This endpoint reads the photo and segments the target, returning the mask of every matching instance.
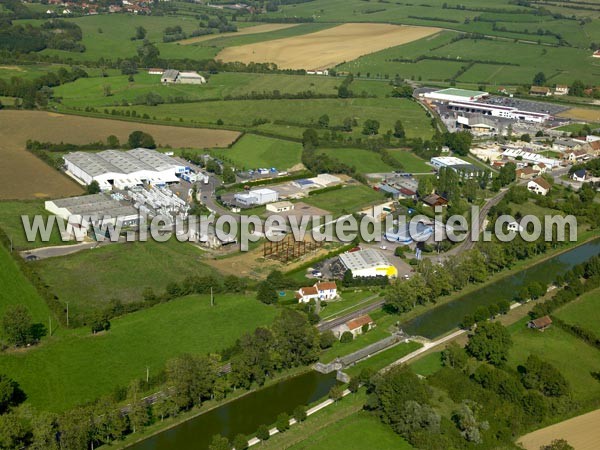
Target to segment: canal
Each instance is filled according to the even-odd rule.
[[[511,301],[520,288],[534,281],[538,281],[547,284],[553,282],[558,274],[564,274],[573,267],[600,253],[600,239],[596,239],[534,265],[515,274],[497,281],[470,293],[463,295],[452,301],[434,308],[401,325],[402,329],[410,335],[417,335],[432,339],[444,334],[458,326],[466,314],[472,313],[480,306],[486,306],[497,303],[502,300]]]
[[[278,414],[284,411],[291,413],[296,406],[309,404],[326,396],[330,389],[336,382],[334,373],[326,375],[310,371],[239,398],[198,416],[130,447],[131,450],[206,450],[213,435],[220,434],[232,438],[239,433],[249,435],[255,432],[260,425],[268,425],[274,423]],[[402,327],[408,334],[434,338],[456,328],[465,315],[472,312],[481,305],[489,305],[504,300],[511,300],[520,287],[534,281],[540,281],[547,284],[553,282],[557,274],[564,274],[572,267],[600,253],[600,238],[541,262],[529,268],[495,282],[433,309],[403,324]]]
[[[291,413],[296,406],[309,404],[326,396],[331,388],[336,383],[335,372],[327,375],[322,374],[315,371],[310,371],[301,375],[287,379],[268,387],[248,394],[198,416],[172,428],[129,447],[132,450],[202,450],[207,449],[214,434],[221,434],[231,439],[238,434],[250,435],[255,432],[260,425],[270,425],[274,423],[278,414],[284,411]]]

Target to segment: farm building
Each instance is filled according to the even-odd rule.
[[[308,303],[311,299],[320,300],[332,300],[338,297],[337,290],[337,286],[335,282],[319,282],[312,286],[300,288],[295,295],[299,303]]]
[[[552,94],[550,88],[541,86],[532,86],[529,91],[529,95],[536,96],[551,96]]]
[[[196,72],[181,72],[173,69],[165,70],[161,77],[161,83],[166,84],[205,84],[207,80]]]
[[[390,278],[397,278],[397,270],[382,253],[374,249],[365,249],[356,251],[343,253],[339,258],[346,269],[351,270],[354,277],[365,277],[386,276]]]
[[[592,56],[595,58],[600,58],[600,50],[596,50],[593,54]]]
[[[548,315],[532,320],[528,323],[528,327],[534,329],[541,331],[543,331],[547,329],[552,324],[552,320]]]
[[[457,102],[468,101],[473,102],[489,96],[488,92],[452,88],[448,88],[423,94],[426,99],[446,102],[459,101]]]
[[[337,338],[340,339],[344,332],[350,332],[355,337],[363,333],[363,327],[365,327],[368,331],[376,325],[369,315],[363,315],[351,320],[332,329],[332,331]]]
[[[148,69],[148,74],[153,75],[163,75],[164,71],[163,69],[159,68],[152,68]]]
[[[127,151],[109,150],[96,153],[84,152],[74,152],[63,155],[67,172],[84,185],[88,185],[93,181],[97,181],[101,190],[109,190],[114,187],[122,189],[149,184],[157,186],[163,186],[169,183],[175,183],[179,181],[178,175],[186,172],[190,169],[175,159],[156,151],[142,148]]]
[[[449,168],[457,172],[462,176],[467,178],[471,178],[484,171],[480,168],[459,158],[454,157],[442,156],[431,158],[430,162],[436,170],[440,170],[442,168]]]
[[[264,205],[268,203],[277,202],[278,198],[278,194],[276,191],[265,188],[257,189],[244,193],[235,194],[234,199],[239,203],[245,206],[260,205]]]
[[[551,186],[545,179],[541,178],[537,178],[528,182],[527,186],[529,190],[539,195],[543,196],[547,195],[551,188]]]
[[[124,204],[105,193],[96,194],[60,199],[50,200],[45,202],[45,209],[49,212],[64,220],[66,224],[65,232],[63,237],[67,239],[71,239],[81,236],[86,236],[88,230],[92,224],[97,225],[101,223],[105,224],[109,223],[113,225],[134,226],[139,223],[139,215],[137,210],[132,205]]]
[[[290,211],[294,209],[294,204],[288,201],[279,201],[281,202],[276,202],[268,204],[267,203],[266,210],[269,211],[277,213]]]

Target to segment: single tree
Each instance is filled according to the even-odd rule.
[[[27,307],[20,304],[16,304],[7,307],[2,320],[2,328],[4,332],[4,335],[9,344],[16,346],[23,346],[32,343],[32,327],[33,325],[31,315]]]

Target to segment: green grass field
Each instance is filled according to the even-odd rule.
[[[421,173],[431,173],[432,167],[426,164],[426,163],[423,159],[408,151],[401,150],[397,149],[388,150],[392,155],[397,160],[402,164],[404,169],[406,172]]]
[[[277,139],[251,134],[246,134],[240,139],[229,149],[224,149],[214,150],[209,153],[218,158],[225,158],[233,163],[237,169],[255,169],[261,167],[269,168],[274,167],[281,171],[287,170],[301,162],[302,145],[300,143]]]
[[[189,275],[206,275],[212,273],[212,269],[201,262],[202,251],[187,243],[180,243],[173,239],[162,244],[154,241],[117,244],[112,244],[92,250],[86,250],[71,255],[33,262],[34,266],[42,278],[59,298],[61,302],[69,302],[70,313],[73,318],[81,314],[86,315],[103,308],[114,298],[125,303],[142,300],[142,294],[145,288],[150,287],[158,294],[163,293],[167,284],[172,281],[179,282]]]
[[[381,193],[362,185],[346,186],[340,190],[336,190],[310,196],[302,200],[306,203],[331,212],[335,216],[339,216],[345,214],[350,214],[359,210],[369,205],[384,201],[385,197]]]
[[[345,418],[327,426],[308,436],[301,442],[288,448],[295,450],[316,450],[320,449],[335,450],[359,449],[376,448],[380,450],[408,450],[413,448],[409,443],[392,431],[390,427],[384,424],[375,416],[365,411],[358,411]],[[330,408],[335,408],[339,405],[335,405]]]
[[[319,151],[344,163],[352,167],[354,167],[361,173],[386,172],[394,170],[392,167],[382,161],[379,154],[368,150],[355,148],[337,148],[333,149],[324,149]]]
[[[433,130],[424,110],[417,103],[407,100],[392,98],[356,98],[354,99],[264,100],[220,101],[201,103],[175,104],[167,104],[155,106],[134,106],[126,108],[114,108],[118,110],[135,110],[138,115],[146,114],[157,119],[190,122],[201,124],[216,124],[220,118],[226,126],[252,128],[255,119],[265,119],[272,123],[276,121],[292,121],[294,126],[297,122],[302,130],[306,124],[316,124],[319,118],[326,113],[330,118],[330,125],[341,125],[346,117],[355,118],[359,124],[352,132],[353,137],[365,137],[361,134],[363,121],[374,118],[380,122],[380,135],[392,129],[396,120],[402,120],[408,138],[420,137],[427,139],[431,137]],[[270,130],[277,134],[275,129]]]
[[[433,374],[440,370],[442,366],[441,359],[441,352],[434,352],[410,362],[409,364],[412,370],[416,373],[423,376],[428,376]]]
[[[419,349],[422,345],[420,343],[412,342],[407,343],[402,343],[383,351],[348,368],[345,372],[352,376],[357,376],[363,369],[368,368],[378,371],[401,358]]]
[[[32,316],[33,321],[47,324],[51,313],[44,301],[38,294],[34,288],[23,274],[7,250],[2,246],[0,246],[0,317],[3,316],[5,310],[8,305],[21,304],[26,306],[29,310]]]
[[[565,377],[569,381],[575,400],[586,402],[600,399],[600,384],[589,373],[600,371],[600,364],[599,351],[555,326],[543,332],[526,328],[527,319],[523,319],[510,327],[513,343],[508,362],[510,367],[515,368],[520,364],[524,363],[530,354],[534,354],[554,365]]]
[[[160,95],[165,102],[182,100],[189,101],[222,99],[228,96],[233,97],[255,93],[272,92],[277,90],[282,94],[295,94],[299,92],[311,91],[317,94],[336,94],[335,88],[340,80],[332,77],[316,77],[293,75],[242,73],[219,73],[210,76],[206,85],[163,85],[160,81],[160,75],[149,75],[146,71],[141,71],[134,76],[134,82],[128,82],[128,76],[122,75],[84,78],[55,88],[54,95],[61,98],[62,105],[69,107],[109,107],[140,102],[145,95],[152,93]],[[110,88],[110,96],[105,96],[105,86]]]
[[[70,332],[63,331],[58,335],[44,340],[41,345],[22,352],[10,354],[0,354],[0,364],[2,372],[17,380],[26,393],[30,405],[43,410],[60,411],[109,393],[117,387],[126,385],[135,378],[144,378],[148,366],[151,374],[156,374],[163,368],[166,361],[183,353],[203,354],[218,351],[234,343],[235,339],[259,326],[269,324],[276,314],[276,309],[262,304],[251,297],[227,295],[215,295],[216,306],[211,307],[209,296],[191,296],[171,301],[112,321],[111,328],[108,332],[93,336],[86,328]]]
[[[32,222],[35,215],[39,215],[46,219],[49,214],[44,207],[44,201],[38,200],[30,201],[4,201],[0,202],[0,227],[13,241],[13,245],[16,250],[23,250],[52,245],[66,245],[70,242],[63,242],[57,227],[53,227],[49,242],[42,242],[40,236],[36,236],[35,242],[28,242],[24,229],[21,216],[26,214]]]
[[[559,310],[553,314],[567,323],[579,326],[593,332],[600,338],[600,288],[583,295],[576,300],[559,309]]]
[[[450,79],[471,61],[479,61],[459,76],[457,82],[470,84],[511,85],[530,83],[536,73],[542,70],[548,79],[548,84],[563,83],[570,84],[575,79],[580,79],[587,83],[594,83],[600,74],[600,65],[590,55],[590,51],[586,49],[562,47],[551,47],[527,43],[518,43],[507,40],[479,40],[465,39],[455,42],[450,42],[455,33],[443,32],[435,36],[367,55],[341,65],[339,69],[360,73],[360,77],[383,78],[393,79],[396,75],[417,80],[440,82]],[[413,60],[419,57],[441,57],[449,60],[422,59],[417,62],[401,62],[406,59]]]

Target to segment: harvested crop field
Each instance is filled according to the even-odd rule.
[[[440,31],[439,28],[366,23],[349,23],[313,33],[292,37],[234,47],[227,48],[220,52],[217,58],[226,61],[240,61],[245,63],[256,62],[272,62],[285,69],[317,69],[330,68],[345,61],[353,60],[364,55],[424,38]]]
[[[600,109],[573,108],[572,108],[557,115],[559,116],[579,120],[594,122],[600,122]]]
[[[597,426],[600,421],[600,410],[596,410],[591,412],[530,433],[520,438],[518,442],[527,450],[538,450],[541,446],[549,444],[552,440],[559,439],[564,439],[577,450],[596,450],[600,441],[600,427]]]
[[[265,33],[297,26],[299,24],[278,24],[274,23],[272,24],[264,24],[243,28],[236,32],[213,34],[198,36],[179,41],[179,45],[188,45],[206,41],[218,38]]]
[[[0,192],[0,199],[25,199],[68,196],[82,193],[82,188],[69,178],[47,165],[25,149],[27,139],[44,141],[82,144],[106,139],[110,135],[115,135],[124,143],[131,131],[138,130],[150,133],[158,144],[192,148],[225,147],[236,139],[240,133],[234,131],[173,127],[57,114],[38,111],[23,111],[8,110],[0,112],[0,136],[2,136],[0,176],[3,182]]]

